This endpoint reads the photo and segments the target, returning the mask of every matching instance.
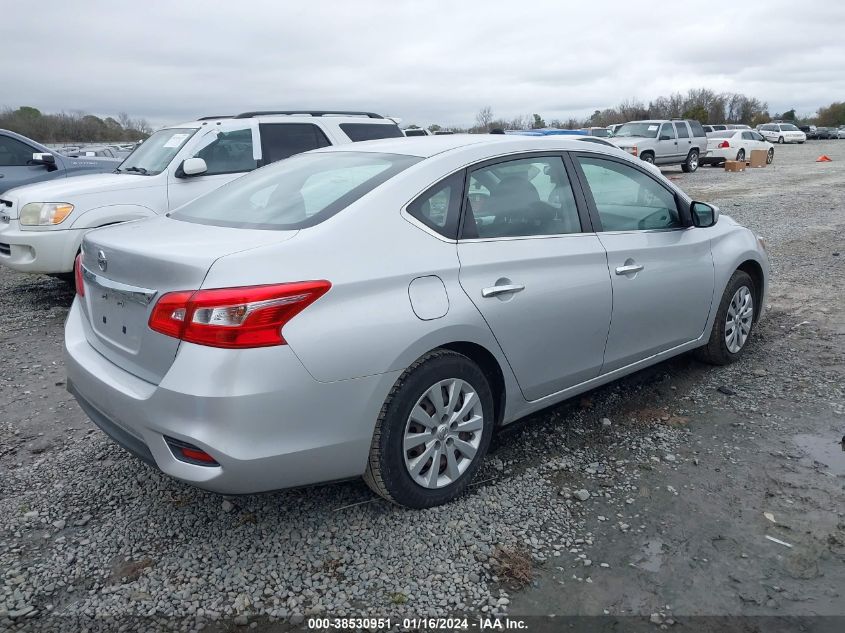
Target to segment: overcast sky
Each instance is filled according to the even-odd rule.
[[[122,111],[148,119],[155,126],[216,114],[275,108],[367,109],[403,118],[403,124],[471,124],[479,108],[489,104],[498,118],[538,112],[547,119],[586,115],[629,98],[648,99],[695,87],[744,93],[768,102],[772,114],[794,107],[804,115],[845,96],[845,3],[834,0],[748,0],[732,3],[616,1],[382,0],[280,2],[241,0],[99,2],[42,0],[38,2],[3,2],[0,34],[0,106],[32,105],[46,112],[80,110],[106,116]]]

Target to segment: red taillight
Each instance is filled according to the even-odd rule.
[[[722,141],[717,147],[720,149],[730,148],[730,145],[728,141],[726,140],[724,141]]]
[[[215,465],[217,464],[216,460],[210,455],[203,450],[185,447],[179,449],[183,457],[188,458],[186,459],[202,462],[208,464]]]
[[[74,265],[74,274],[76,293],[80,296],[84,297],[85,293],[82,272],[82,255],[80,252],[76,257]]]
[[[233,348],[261,347],[287,344],[282,335],[282,329],[286,323],[329,290],[331,286],[329,281],[319,280],[269,285],[174,292],[163,295],[156,304],[149,319],[149,327],[153,330],[185,341],[214,347]]]

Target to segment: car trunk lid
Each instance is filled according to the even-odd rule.
[[[88,233],[83,243],[82,271],[85,294],[82,302],[86,320],[86,336],[92,347],[121,368],[147,381],[158,384],[174,361],[180,343],[179,339],[155,332],[147,326],[155,302],[167,292],[199,289],[211,265],[218,259],[227,255],[283,241],[295,235],[296,231],[248,230],[187,223],[165,218],[127,223]]]

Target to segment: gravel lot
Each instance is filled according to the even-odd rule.
[[[767,318],[758,325],[744,361],[727,368],[704,367],[685,355],[538,414],[501,432],[471,491],[454,504],[425,511],[404,511],[378,499],[360,482],[228,499],[177,483],[133,458],[101,435],[65,391],[61,354],[62,325],[73,294],[61,281],[0,271],[0,409],[0,629],[47,629],[228,630],[242,626],[274,631],[299,626],[308,615],[422,616],[465,613],[643,615],[667,626],[693,615],[845,615],[845,456],[839,443],[845,431],[845,239],[845,142],[829,141],[777,147],[774,165],[737,174],[704,167],[694,174],[665,171],[692,195],[712,203],[766,237],[775,268]],[[833,163],[813,162],[823,152]]]

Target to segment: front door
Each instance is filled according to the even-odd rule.
[[[486,163],[470,171],[462,232],[458,244],[461,286],[485,319],[499,343],[527,400],[535,400],[597,376],[600,371],[611,314],[611,286],[604,248],[590,228],[586,209],[577,205],[561,156],[537,156]]]
[[[580,154],[576,161],[582,171],[585,190],[600,240],[607,252],[607,260],[613,291],[613,311],[602,373],[606,373],[699,338],[704,331],[713,300],[715,272],[710,246],[710,230],[686,226],[673,192],[646,172],[622,160]]]
[[[670,163],[677,159],[679,154],[678,143],[673,125],[670,123],[662,123],[657,135],[655,163],[658,164]]]

